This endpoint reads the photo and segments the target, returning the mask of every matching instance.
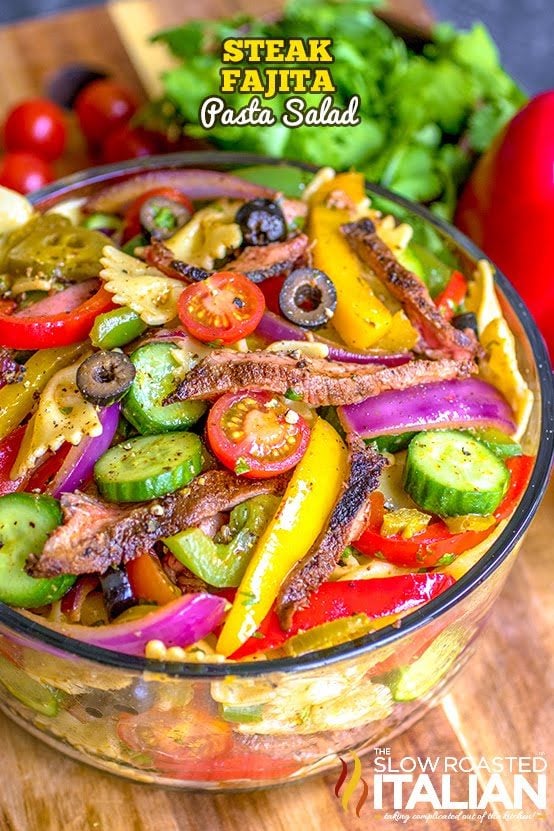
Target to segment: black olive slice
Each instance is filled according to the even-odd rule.
[[[476,315],[472,312],[466,312],[457,315],[451,319],[452,325],[457,329],[461,330],[470,329],[474,332],[477,337],[478,333],[478,325]]]
[[[100,576],[100,580],[105,604],[110,620],[121,614],[127,609],[137,604],[137,600],[134,594],[128,577],[125,571],[118,569],[112,569]]]
[[[169,238],[191,219],[191,213],[184,204],[163,196],[153,196],[144,202],[140,209],[139,217],[142,227],[156,240],[164,240]]]
[[[77,371],[76,380],[77,386],[85,399],[98,406],[107,406],[121,399],[133,382],[136,372],[134,365],[126,354],[114,351],[100,351],[94,353],[81,364]]]
[[[261,246],[286,239],[287,235],[287,227],[285,218],[281,209],[277,203],[265,198],[257,198],[243,204],[236,213],[235,220],[240,226],[244,242],[250,246]]]
[[[315,328],[326,324],[336,311],[337,297],[335,286],[329,277],[322,271],[311,268],[301,268],[293,271],[284,281],[279,296],[279,305],[284,316],[293,323],[304,327]]]

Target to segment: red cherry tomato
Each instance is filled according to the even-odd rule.
[[[161,143],[154,134],[141,128],[132,128],[126,123],[109,134],[102,146],[102,160],[106,163],[111,163],[152,155],[161,152]]]
[[[79,94],[75,102],[75,109],[81,129],[88,142],[93,145],[99,145],[117,128],[127,123],[137,109],[139,103],[134,93],[123,85],[108,79],[99,79],[87,85]]]
[[[194,211],[194,206],[190,199],[178,189],[170,187],[158,187],[147,191],[140,196],[130,205],[125,214],[123,228],[122,237],[123,243],[140,234],[142,229],[140,219],[140,212],[143,205],[147,200],[154,197],[161,196],[181,204],[189,211],[191,216]]]
[[[303,763],[289,759],[283,759],[268,754],[262,750],[252,751],[239,745],[240,739],[234,738],[230,725],[194,706],[188,705],[186,709],[162,710],[155,707],[139,715],[123,714],[119,719],[117,730],[120,740],[134,751],[147,754],[157,769],[170,778],[200,781],[223,781],[239,779],[274,779],[289,775],[299,768]]]
[[[0,164],[0,185],[25,194],[38,190],[55,179],[52,167],[45,161],[27,152],[12,152],[4,155]]]
[[[276,276],[265,279],[260,285],[261,290],[264,295],[267,309],[277,315],[282,315],[279,302],[279,297],[285,278],[282,276]]]
[[[63,153],[66,141],[66,130],[64,113],[62,109],[49,100],[37,98],[26,101],[18,105],[9,112],[4,129],[4,142],[7,151],[22,151],[31,153],[47,161],[53,161],[59,158]]]
[[[251,334],[259,324],[265,308],[265,301],[261,290],[245,276],[239,273],[227,272],[222,271],[186,288],[179,299],[178,310],[181,321],[190,333],[199,340],[209,343],[219,341],[225,344],[233,343]]]
[[[309,441],[310,429],[304,418],[295,412],[292,419],[288,405],[283,399],[264,391],[245,391],[224,395],[216,401],[209,414],[207,424],[208,439],[214,453],[224,465],[247,478],[267,478],[290,469],[295,466],[302,457]]]

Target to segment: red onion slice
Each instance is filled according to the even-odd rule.
[[[73,311],[88,300],[95,294],[99,287],[99,281],[96,277],[82,282],[78,283],[71,286],[66,289],[44,298],[14,314],[19,317],[51,316]]]
[[[360,353],[352,352],[317,334],[311,333],[316,341],[325,344],[329,347],[329,358],[336,361],[363,364],[368,365],[375,364],[392,367],[407,363],[412,357],[410,353],[399,353],[391,354],[375,352],[371,353]],[[286,340],[307,340],[308,336],[304,329],[292,323],[269,311],[266,311],[256,330],[256,334],[271,343]]]
[[[275,195],[276,191],[241,179],[229,173],[211,170],[193,169],[159,169],[136,175],[101,189],[88,199],[83,208],[86,212],[96,212],[119,213],[123,211],[139,196],[151,189],[159,187],[172,187],[183,191],[189,198],[203,200],[225,197],[233,199],[249,200],[260,197],[269,198]]]
[[[167,647],[174,646],[187,647],[210,634],[223,620],[227,603],[224,598],[206,593],[186,594],[137,620],[100,626],[89,626],[58,624],[53,624],[41,618],[40,623],[58,633],[92,645],[128,655],[143,657],[147,643],[152,640],[161,640]]]
[[[400,391],[387,391],[356,404],[341,406],[337,410],[341,423],[347,432],[355,432],[365,438],[414,430],[425,430],[443,427],[490,427],[497,428],[507,434],[513,434],[515,427],[511,408],[497,389],[483,380],[473,378],[462,380],[457,379],[443,382],[424,384]]]
[[[57,498],[63,493],[71,493],[84,484],[92,474],[95,463],[109,448],[116,432],[119,420],[120,404],[114,404],[100,411],[99,418],[103,428],[102,435],[95,437],[86,437],[77,445],[71,448],[62,466],[56,475],[49,489],[50,493]]]

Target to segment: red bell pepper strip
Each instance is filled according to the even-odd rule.
[[[451,320],[462,303],[467,293],[467,282],[463,274],[458,271],[453,271],[450,280],[444,289],[435,299],[435,304],[447,320]]]
[[[507,459],[505,462],[511,474],[508,489],[501,503],[495,512],[496,519],[499,520],[506,518],[511,514],[528,484],[535,462],[535,456],[522,455]]]
[[[0,345],[7,348],[31,350],[67,346],[86,339],[97,316],[115,307],[111,295],[102,286],[91,298],[74,309],[49,315],[33,316],[27,309],[24,315],[0,313]]]
[[[480,543],[494,530],[495,524],[482,531],[466,531],[453,535],[442,520],[433,521],[425,530],[405,540],[400,534],[385,537],[380,534],[380,525],[376,526],[373,522],[373,511],[368,525],[359,539],[352,544],[361,552],[369,556],[380,556],[388,562],[401,566],[418,568],[423,567],[428,568],[438,565],[442,557],[449,555],[458,555]],[[498,521],[510,515],[527,484],[536,458],[529,456],[519,456],[506,460],[506,464],[511,473],[510,483],[503,500],[495,512],[494,517]]]
[[[532,99],[509,123],[478,162],[460,198],[455,219],[457,225],[500,267],[522,295],[540,327],[554,359],[554,282],[552,278],[552,221],[554,214],[554,142],[552,134],[554,119],[554,90],[549,90]]]
[[[0,496],[14,492],[18,490],[24,482],[24,477],[13,481],[9,475],[17,457],[19,450],[25,431],[25,426],[20,426],[7,436],[0,441]]]
[[[281,628],[277,615],[273,608],[263,621],[257,633],[244,643],[231,657],[237,659],[253,653],[278,647],[295,634],[336,619],[364,613],[372,620],[410,610],[427,602],[452,585],[455,581],[450,575],[418,573],[383,578],[323,583],[312,595],[308,607],[298,611],[293,616],[291,628],[286,632]]]
[[[430,524],[425,530],[405,540],[400,534],[384,537],[378,531],[367,527],[359,539],[353,543],[356,549],[367,556],[377,556],[395,565],[406,567],[427,568],[436,566],[444,555],[457,555],[473,547],[487,537],[494,526],[482,531],[469,531],[452,534],[444,522],[439,520]]]

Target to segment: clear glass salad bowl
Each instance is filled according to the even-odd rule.
[[[355,641],[297,657],[244,663],[164,663],[118,654],[65,637],[6,606],[0,604],[0,707],[10,718],[41,739],[69,756],[133,780],[186,789],[224,790],[265,787],[299,779],[335,767],[339,756],[351,750],[361,753],[405,730],[433,705],[465,663],[510,570],[524,534],[535,513],[548,480],[553,452],[554,404],[552,376],[546,350],[532,318],[512,286],[500,273],[496,276],[503,310],[518,343],[520,365],[536,399],[525,441],[527,450],[537,456],[530,482],[510,520],[477,563],[443,594],[402,619],[401,626],[390,625]],[[279,165],[278,161],[240,154],[192,153],[153,158],[95,169],[71,176],[34,195],[33,202],[42,209],[85,195],[103,185],[136,172],[171,166],[235,170],[255,164]],[[368,195],[388,201],[387,209],[437,235],[468,274],[482,254],[461,234],[423,209],[370,184]]]

